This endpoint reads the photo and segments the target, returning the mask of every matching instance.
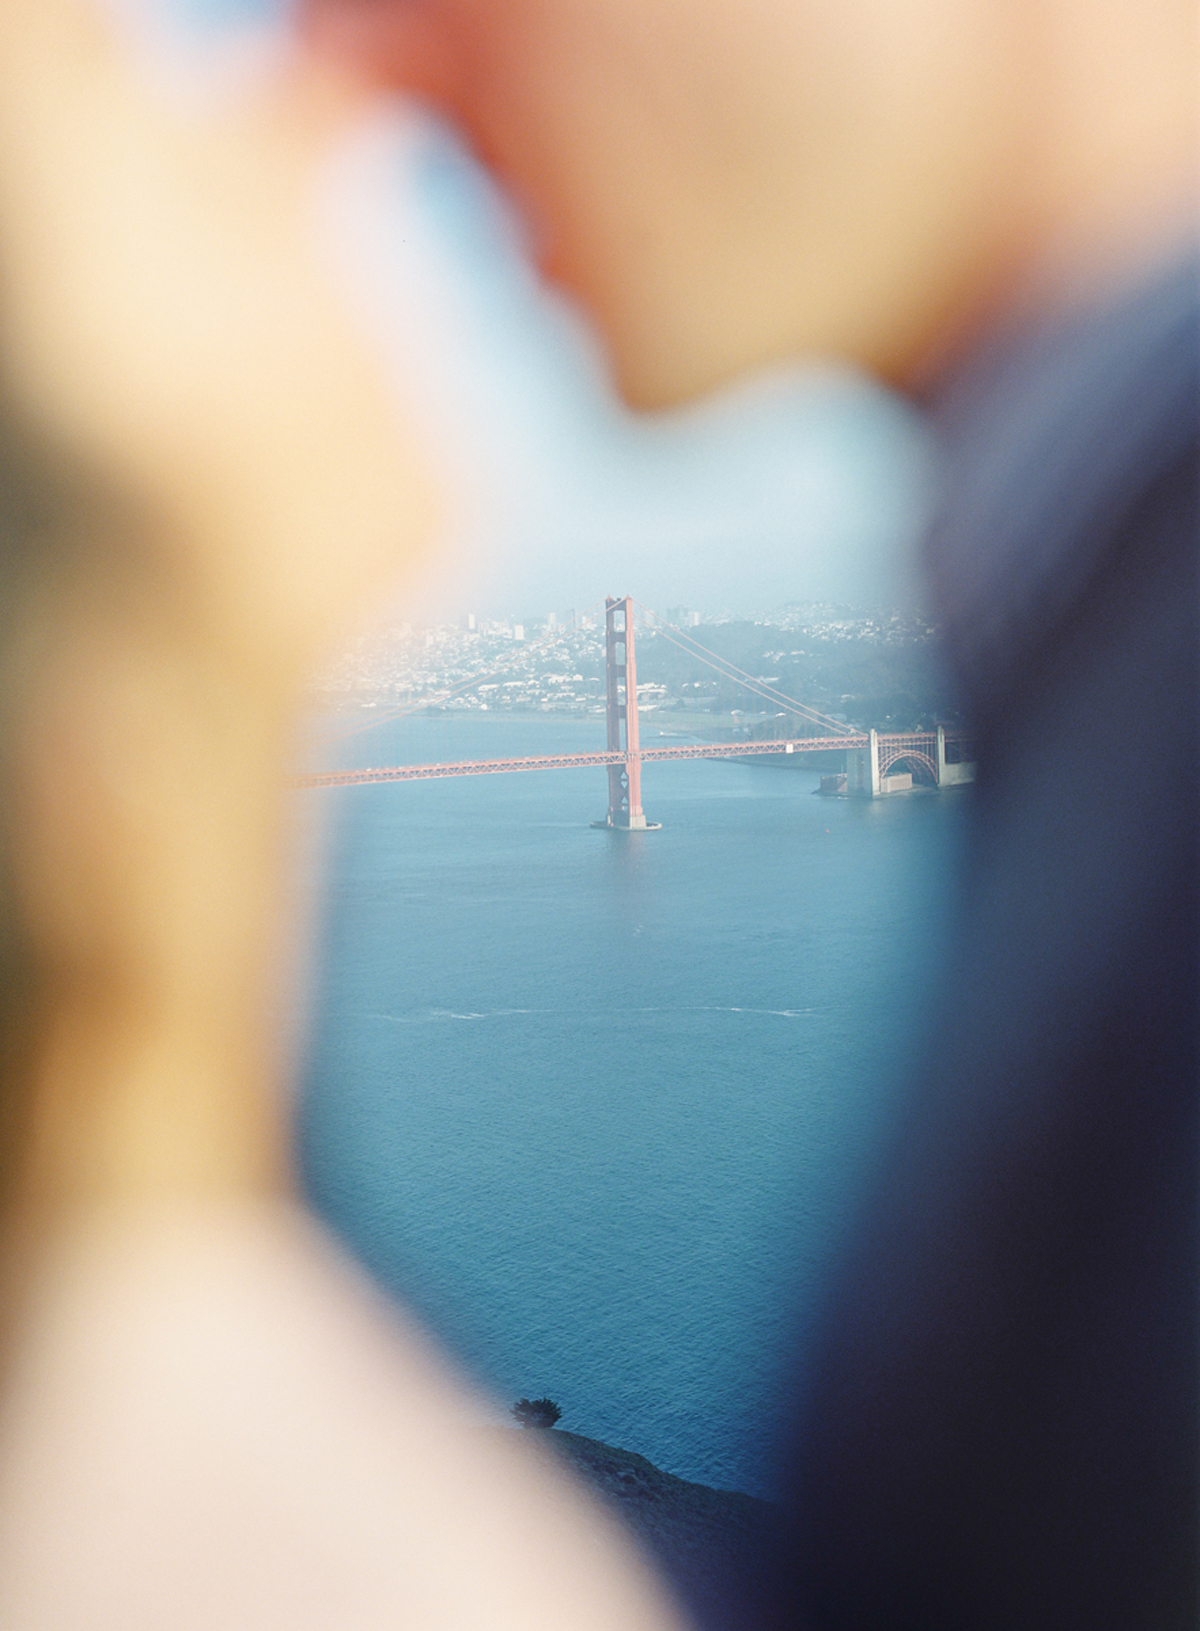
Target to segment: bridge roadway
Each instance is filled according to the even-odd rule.
[[[411,765],[309,773],[295,779],[302,787],[323,787],[551,769],[621,765],[631,756],[621,750],[584,753]],[[869,738],[865,732],[833,736],[717,743],[698,743],[656,748],[641,748],[636,755],[643,763],[702,758],[743,758],[751,755],[812,752],[867,747]]]

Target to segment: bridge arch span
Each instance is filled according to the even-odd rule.
[[[936,787],[939,781],[937,764],[931,756],[921,750],[907,747],[900,747],[889,751],[881,748],[879,763],[879,776],[888,775],[894,767],[907,762],[914,771],[918,766],[926,773],[929,783]]]

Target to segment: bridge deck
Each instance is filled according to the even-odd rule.
[[[305,787],[324,787],[553,769],[619,765],[629,756],[618,750],[597,752],[397,766],[310,773],[296,778],[298,785]],[[725,743],[699,743],[657,748],[642,748],[636,755],[643,763],[706,758],[741,758],[753,755],[825,751],[867,746],[868,738],[864,732],[837,736]]]

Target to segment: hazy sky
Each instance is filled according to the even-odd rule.
[[[452,133],[417,111],[388,108],[331,162],[322,210],[326,232],[398,390],[415,405],[422,436],[451,475],[458,515],[416,611],[525,616],[588,605],[607,593],[632,593],[649,605],[752,612],[797,599],[831,599],[869,605],[911,599],[910,547],[925,505],[929,458],[921,427],[899,399],[846,370],[802,365],[751,379],[682,413],[638,417],[623,411],[609,387],[600,349],[578,315],[540,285],[522,255],[519,225]],[[195,53],[271,24],[286,8],[277,0],[113,0],[173,28]]]

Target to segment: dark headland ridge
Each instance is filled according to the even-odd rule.
[[[774,1525],[775,1508],[766,1501],[735,1491],[721,1490],[683,1479],[660,1469],[641,1455],[556,1428],[535,1430],[528,1435],[558,1455],[618,1515],[646,1551],[654,1557],[700,1625],[736,1625],[749,1618],[750,1598],[756,1598]]]

